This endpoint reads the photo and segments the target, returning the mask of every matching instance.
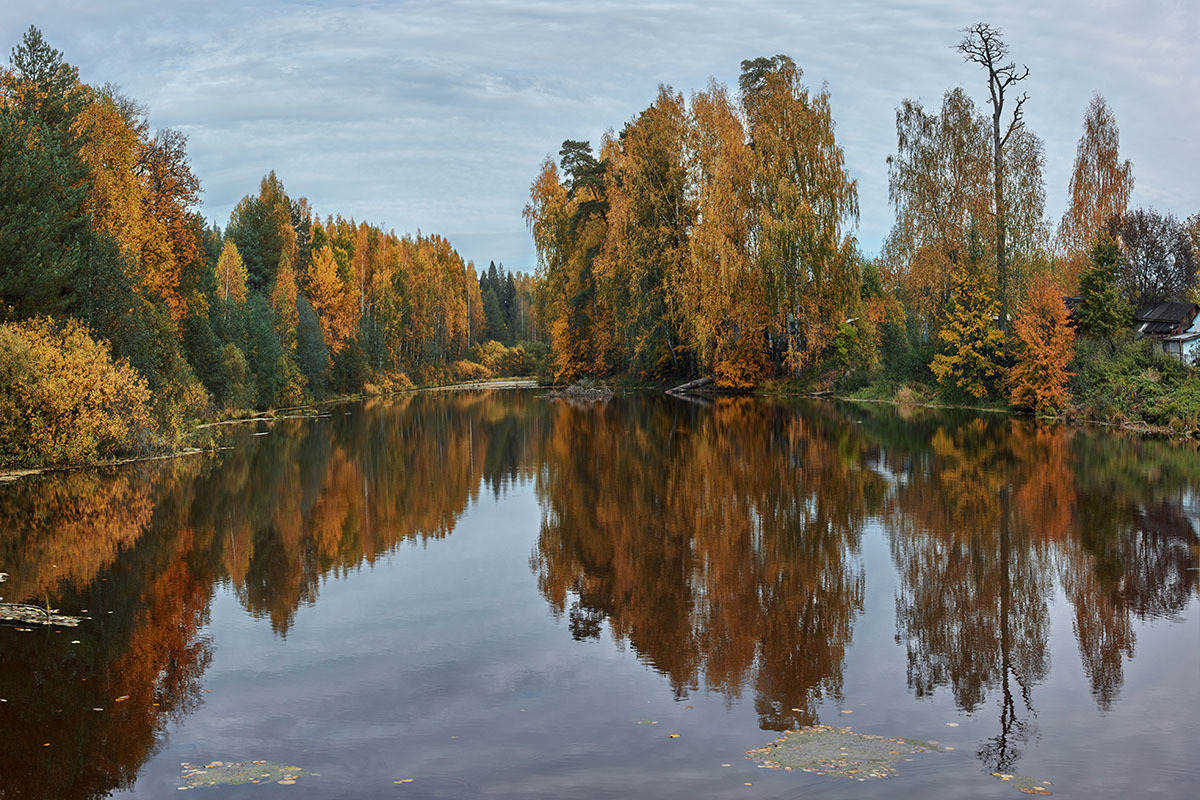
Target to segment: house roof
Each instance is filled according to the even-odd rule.
[[[1147,335],[1167,336],[1182,332],[1187,329],[1200,311],[1200,307],[1193,303],[1181,302],[1145,303],[1137,308],[1134,315],[1134,326],[1139,334]]]

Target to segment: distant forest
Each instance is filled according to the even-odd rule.
[[[533,312],[534,278],[492,264],[480,275],[439,235],[404,236],[336,215],[319,218],[306,198],[291,198],[273,172],[238,203],[224,229],[207,224],[196,210],[201,184],[189,166],[185,137],[173,130],[151,130],[146,109],[110,86],[90,87],[35,28],[29,28],[0,79],[0,465],[71,462],[177,444],[194,421],[247,409],[293,406],[334,395],[381,392],[460,379],[533,372],[545,351]]]

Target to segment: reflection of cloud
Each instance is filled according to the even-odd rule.
[[[1188,134],[1200,125],[1200,108],[1183,100],[1200,95],[1200,54],[1189,39],[1200,17],[1192,4],[1109,3],[1099,14],[1092,3],[1072,0],[1047,7],[1030,0],[1004,7],[920,0],[883,7],[876,2],[699,4],[678,2],[360,2],[352,7],[290,0],[245,4],[222,0],[187,4],[124,0],[99,4],[68,0],[46,0],[43,18],[33,20],[19,3],[0,8],[0,33],[7,48],[32,20],[91,82],[113,81],[150,106],[155,124],[177,127],[189,133],[194,167],[205,184],[205,214],[224,223],[232,206],[273,168],[294,195],[308,195],[321,213],[339,212],[409,230],[490,233],[464,248],[466,258],[528,266],[534,256],[519,213],[539,161],[565,138],[598,139],[608,127],[618,128],[652,100],[659,81],[687,93],[703,87],[709,74],[735,85],[740,59],[780,52],[793,55],[814,88],[828,82],[849,168],[860,183],[863,245],[873,252],[891,224],[884,159],[895,149],[894,109],[905,96],[936,104],[944,90],[961,83],[982,103],[983,77],[951,51],[960,27],[983,18],[1003,28],[1016,58],[1031,66],[1029,125],[1047,141],[1048,213],[1060,214],[1083,112],[1093,90],[1102,92],[1115,110],[1138,181],[1134,201],[1188,214],[1200,207],[1200,188],[1185,178],[1200,171]]]

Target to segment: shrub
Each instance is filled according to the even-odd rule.
[[[473,362],[465,360],[458,360],[452,366],[452,372],[457,380],[469,381],[486,379],[493,376],[493,372],[483,365]]]
[[[80,323],[70,318],[60,325],[48,319],[34,319],[18,323],[0,324],[0,464],[34,466],[78,463],[148,450],[155,438],[155,426],[151,411],[151,395],[146,382],[126,360],[113,361],[108,343],[94,340]]]
[[[1162,352],[1156,342],[1146,339],[1134,341],[1127,333],[1112,344],[1086,336],[1079,341],[1072,367],[1076,374],[1071,380],[1071,390],[1083,416],[1091,419],[1124,422],[1139,422],[1158,427],[1168,427],[1181,432],[1200,430],[1200,377],[1194,368],[1183,364]]]

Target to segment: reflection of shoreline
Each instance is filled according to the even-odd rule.
[[[0,630],[0,685],[5,687],[4,727],[0,728],[0,785],[5,798],[98,798],[133,784],[144,761],[155,751],[167,721],[186,715],[201,702],[200,681],[211,658],[211,645],[202,633],[215,585],[228,580],[248,613],[269,618],[277,633],[285,635],[299,606],[315,601],[322,576],[344,573],[409,541],[445,537],[485,486],[499,494],[515,478],[530,479],[541,405],[525,399],[475,392],[371,403],[313,424],[304,420],[276,421],[270,436],[251,437],[211,458],[137,462],[120,468],[63,471],[0,485],[0,562],[11,577],[2,586],[8,599],[25,596],[73,611],[88,609],[87,620],[69,636]]]
[[[704,407],[653,396],[619,397],[599,408],[540,402],[531,392],[424,392],[364,403],[318,420],[277,420],[268,436],[246,437],[215,456],[48,474],[0,486],[0,569],[12,575],[0,593],[49,603],[68,612],[103,610],[70,647],[71,636],[12,634],[0,651],[0,680],[20,728],[2,728],[0,743],[39,773],[79,759],[79,787],[39,787],[0,775],[15,797],[98,797],[133,780],[168,718],[177,718],[203,699],[196,689],[209,657],[203,629],[214,585],[228,580],[244,609],[286,636],[303,604],[317,602],[322,580],[372,562],[406,542],[446,538],[479,494],[533,481],[544,516],[531,563],[542,596],[578,638],[595,638],[606,626],[685,696],[703,685],[732,697],[751,690],[762,728],[786,729],[814,719],[819,703],[841,696],[843,666],[866,591],[858,539],[869,521],[884,523],[897,572],[898,642],[908,650],[910,690],[917,695],[949,690],[962,709],[1000,700],[1002,719],[993,760],[1008,759],[1033,714],[1033,689],[1046,678],[1047,598],[1061,587],[1068,600],[1083,671],[1101,708],[1117,702],[1139,619],[1169,617],[1197,595],[1197,495],[1200,467],[1192,451],[1149,439],[1131,442],[1004,416],[916,410],[903,416],[892,408],[723,397]],[[99,741],[112,742],[113,753],[91,765]],[[51,732],[49,751],[24,732]]]
[[[163,461],[194,455],[217,453],[218,449],[186,448],[175,452],[72,465],[49,466],[40,468],[18,469],[0,471],[0,485],[17,481],[26,478],[49,474],[74,472],[82,470],[102,469],[148,462]]]

